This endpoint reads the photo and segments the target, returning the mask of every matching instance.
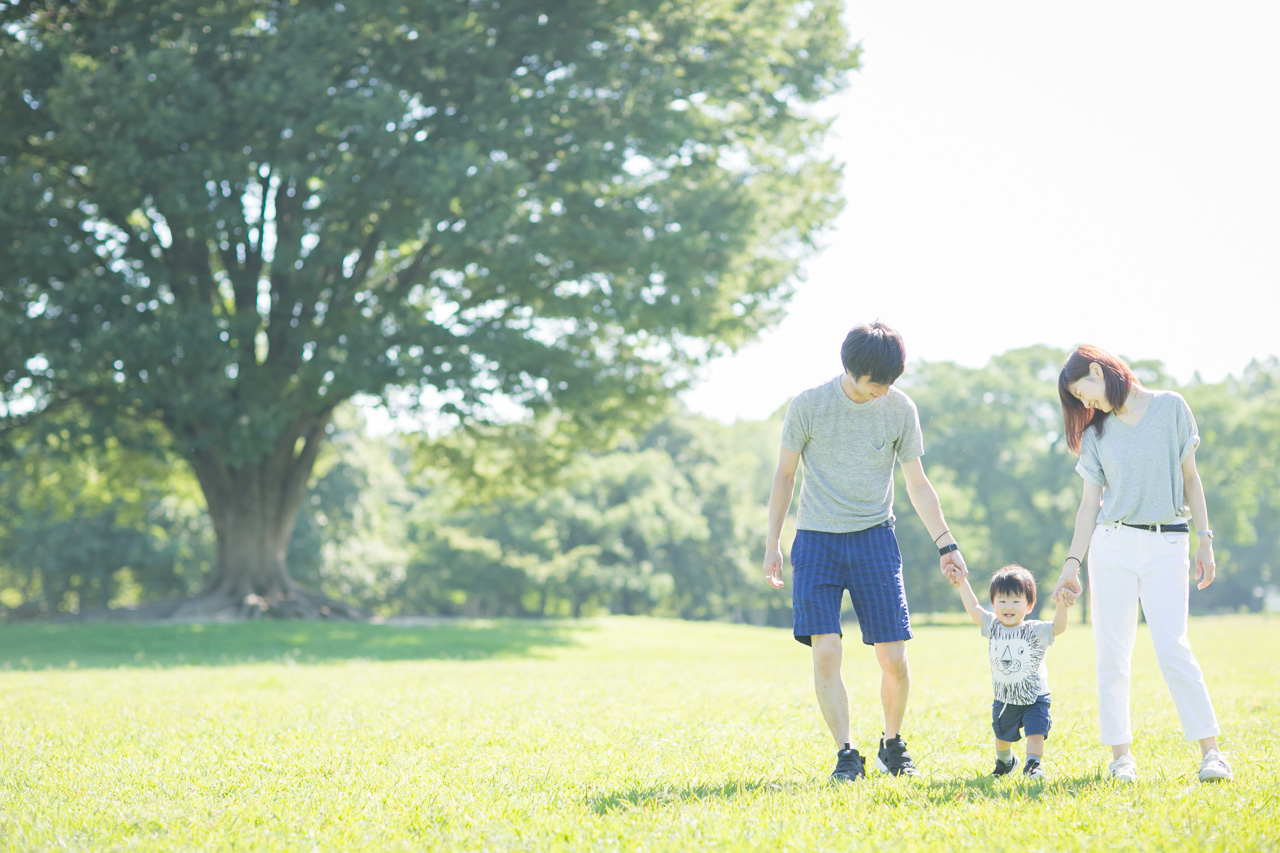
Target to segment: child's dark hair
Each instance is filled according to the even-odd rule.
[[[892,385],[905,369],[905,347],[899,333],[880,321],[854,327],[847,335],[841,347],[841,360],[846,371],[856,379],[869,375],[871,382],[883,385]]]
[[[1013,595],[1022,595],[1026,600],[1029,606],[1034,606],[1036,599],[1036,581],[1030,572],[1025,568],[1016,564],[1010,564],[1000,569],[993,575],[990,585],[990,599],[993,603],[998,594]]]

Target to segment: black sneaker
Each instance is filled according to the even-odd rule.
[[[882,740],[875,763],[879,771],[895,776],[909,776],[913,777],[919,775],[907,750],[906,744],[899,735],[892,739]]]
[[[865,760],[854,748],[846,748],[838,751],[836,766],[830,777],[832,782],[851,782],[865,777]]]
[[[1023,775],[1030,779],[1041,779],[1045,778],[1045,773],[1042,767],[1040,759],[1028,755],[1023,770]]]
[[[1017,768],[1018,764],[1018,758],[1012,755],[1008,762],[1003,762],[998,757],[991,776],[997,777],[1009,774]]]

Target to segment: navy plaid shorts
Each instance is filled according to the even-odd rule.
[[[902,575],[902,561],[892,525],[887,523],[869,529],[848,533],[830,533],[798,529],[791,551],[793,615],[793,633],[797,641],[809,646],[813,635],[837,633],[843,636],[840,617],[844,592],[848,592],[858,620],[864,644],[904,641],[913,638]]]
[[[992,706],[992,726],[995,736],[1000,740],[1011,743],[1021,740],[1020,730],[1025,730],[1026,736],[1041,735],[1047,737],[1051,728],[1051,694],[1047,693],[1040,695],[1032,705],[1018,705],[1001,703],[997,699]]]

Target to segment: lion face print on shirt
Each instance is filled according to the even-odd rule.
[[[1037,697],[1048,691],[1045,658],[1048,646],[1053,642],[1052,623],[1035,620],[1026,620],[1011,629],[1001,625],[992,614],[986,614],[981,632],[989,638],[989,658],[996,700],[1009,704],[1026,705],[1034,703]]]

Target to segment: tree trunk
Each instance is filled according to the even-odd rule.
[[[295,585],[288,573],[286,558],[287,547],[296,519],[296,509],[290,518],[283,492],[284,485],[260,469],[238,470],[232,492],[206,496],[217,539],[216,563],[206,588],[208,594],[228,596],[238,601],[255,595],[270,602],[290,599],[295,591]]]
[[[189,460],[201,486],[216,535],[216,561],[203,594],[178,604],[170,618],[206,619],[271,617],[294,618],[359,617],[354,608],[298,586],[288,573],[286,553],[308,485],[311,472],[333,410],[318,414],[296,416],[261,456],[238,466],[229,465],[214,451],[192,453]]]

